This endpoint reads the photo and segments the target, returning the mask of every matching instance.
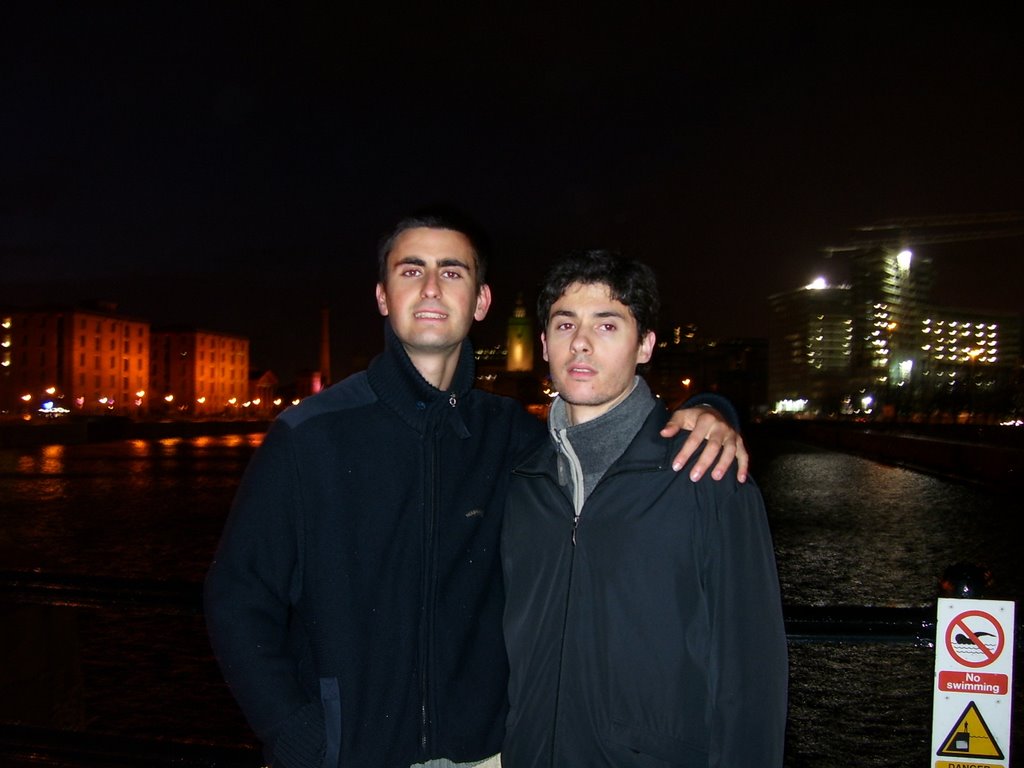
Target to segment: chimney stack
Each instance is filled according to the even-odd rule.
[[[329,319],[330,311],[328,307],[324,306],[321,310],[320,359],[319,363],[321,387],[327,387],[331,382],[330,355],[330,340]]]

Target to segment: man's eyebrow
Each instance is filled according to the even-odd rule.
[[[415,256],[404,256],[395,261],[395,266],[404,265],[426,266],[426,262],[423,258]]]
[[[611,319],[625,321],[626,317],[625,313],[615,310],[603,310],[592,313],[591,317],[602,320]],[[557,318],[568,318],[574,320],[578,320],[579,316],[577,312],[571,309],[557,309],[553,308],[550,313],[549,318],[549,322]]]
[[[395,263],[396,266],[403,265],[426,266],[427,262],[424,258],[414,255],[410,255],[399,258]],[[437,266],[442,267],[460,267],[470,271],[470,266],[462,260],[457,258],[445,258],[437,260]]]

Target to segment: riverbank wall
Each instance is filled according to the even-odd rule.
[[[1024,428],[989,425],[915,425],[804,420],[767,420],[750,426],[751,436],[795,440],[823,448],[852,454],[878,461],[960,481],[1015,491],[1024,490]]]

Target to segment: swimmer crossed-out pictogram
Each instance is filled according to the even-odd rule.
[[[975,668],[988,666],[998,659],[1004,647],[1005,637],[1000,623],[990,614],[980,610],[971,610],[959,614],[948,625],[945,638],[947,650],[953,659],[964,666]]]

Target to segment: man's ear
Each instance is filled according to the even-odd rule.
[[[640,341],[637,358],[637,364],[643,364],[650,361],[655,347],[656,337],[654,331],[648,331]]]
[[[546,336],[544,332],[542,332],[540,337],[542,345],[543,354],[543,358],[545,361],[549,361],[547,348],[546,343]]]
[[[377,283],[376,288],[376,299],[379,311],[382,316],[387,316],[389,312],[387,304],[386,292],[383,283]]]
[[[477,321],[483,320],[486,316],[491,304],[491,291],[489,285],[484,284],[479,287],[477,297],[476,307],[473,318]]]

